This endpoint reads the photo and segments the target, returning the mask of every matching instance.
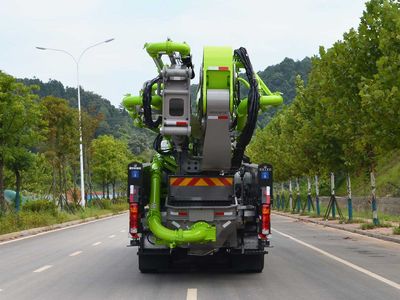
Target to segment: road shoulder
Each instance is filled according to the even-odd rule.
[[[5,243],[24,238],[32,237],[37,235],[59,230],[74,227],[88,223],[93,222],[100,220],[109,218],[123,214],[124,214],[128,211],[124,211],[116,213],[110,213],[99,216],[82,219],[75,220],[71,221],[42,227],[33,228],[21,231],[0,235],[0,244]]]
[[[307,216],[303,216],[296,214],[287,213],[276,211],[271,212],[274,214],[291,218],[304,222],[312,223],[327,227],[333,228],[354,233],[374,238],[391,242],[398,243],[400,244],[400,236],[398,237],[394,235],[386,235],[373,232],[367,230],[363,230],[356,228],[353,226],[347,226],[353,224],[339,224],[328,220],[324,220],[320,218],[311,218]]]

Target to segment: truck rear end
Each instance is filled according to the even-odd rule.
[[[158,75],[144,84],[139,96],[126,95],[122,103],[133,118],[135,125],[149,128],[158,134],[153,144],[155,153],[150,164],[133,163],[128,166],[128,196],[130,207],[130,221],[131,245],[138,246],[139,268],[142,272],[169,271],[182,267],[186,270],[193,267],[221,267],[239,271],[261,272],[264,266],[265,247],[269,246],[270,222],[270,208],[273,196],[272,181],[272,166],[251,164],[244,152],[254,133],[259,109],[264,110],[269,106],[283,103],[280,93],[272,93],[253,69],[246,49],[241,47],[235,50],[228,46],[214,47],[204,47],[202,64],[196,97],[192,97],[191,81],[195,76],[189,46],[185,43],[166,42],[145,44],[145,48],[157,67]],[[242,88],[248,89],[247,97],[241,98]]]
[[[148,220],[151,190],[148,180],[151,166],[138,163],[129,164],[128,177],[130,212],[130,223],[131,245],[138,246],[139,268],[142,272],[155,272],[176,270],[192,268],[220,268],[238,271],[261,272],[264,264],[265,247],[269,247],[270,221],[270,210],[272,195],[272,167],[268,165],[244,165],[237,173],[230,175],[207,176],[201,175],[177,175],[166,172],[162,175],[160,190],[160,209],[161,223],[175,234],[169,238],[168,233],[151,230]],[[203,242],[184,240],[183,230],[193,229],[198,224],[208,224],[209,230],[202,234],[206,235]],[[168,241],[158,238],[163,235],[167,236]]]

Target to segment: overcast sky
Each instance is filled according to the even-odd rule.
[[[177,42],[185,41],[191,46],[197,74],[201,61],[202,49],[203,45],[229,45],[235,48],[242,46],[247,48],[255,70],[263,70],[269,65],[278,63],[286,57],[299,59],[316,54],[320,45],[328,47],[341,38],[344,32],[357,25],[364,9],[365,0],[238,0],[168,1],[154,0],[150,1],[96,0],[0,0],[0,69],[16,77],[37,77],[44,81],[56,79],[69,86],[76,86],[76,78],[73,60],[63,53],[36,50],[34,46],[40,46],[65,49],[78,56],[83,49],[92,44],[110,38],[116,38],[113,42],[101,45],[88,51],[82,59],[80,67],[81,85],[87,90],[93,91],[110,100],[117,107],[125,93],[136,94],[145,80],[153,78],[156,74],[155,66],[143,49],[144,42],[163,41],[168,37]]]

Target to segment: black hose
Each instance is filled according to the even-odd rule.
[[[162,150],[161,148],[161,144],[163,140],[163,136],[160,132],[156,137],[153,143],[153,149],[160,154],[164,155],[167,154],[171,154],[173,152],[172,149],[168,149]]]
[[[249,144],[256,126],[259,108],[259,100],[260,96],[258,90],[258,82],[254,73],[253,68],[245,48],[241,47],[241,48],[235,50],[234,55],[243,65],[245,69],[247,78],[250,85],[248,96],[248,103],[247,107],[248,113],[246,123],[238,140],[235,148],[233,154],[231,164],[233,169],[239,168],[243,159],[244,153],[247,146]]]
[[[237,122],[238,120],[236,116],[235,118],[231,123],[229,127],[230,131],[234,129],[237,125]]]
[[[157,152],[161,154],[161,149],[162,135],[159,133],[154,140],[153,145],[153,149]]]
[[[161,149],[161,145],[163,138],[163,137],[160,132],[156,137],[153,143],[153,149],[160,154],[167,154]]]
[[[194,79],[195,78],[195,74],[194,67],[192,63],[192,58],[190,54],[189,56],[187,56],[181,59],[183,64],[184,65],[188,68],[191,68],[192,72],[191,75],[191,79]]]
[[[152,86],[156,83],[161,79],[160,75],[155,78],[151,80],[146,82],[145,85],[143,92],[143,109],[144,121],[145,125],[152,129],[156,128],[160,125],[162,121],[162,117],[160,115],[156,121],[153,121],[152,114],[151,104],[152,96]]]

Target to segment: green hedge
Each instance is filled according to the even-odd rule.
[[[41,213],[45,212],[50,213],[56,215],[57,213],[57,207],[53,202],[46,200],[37,200],[35,201],[29,201],[25,203],[22,207],[22,211],[25,212],[34,212]]]

